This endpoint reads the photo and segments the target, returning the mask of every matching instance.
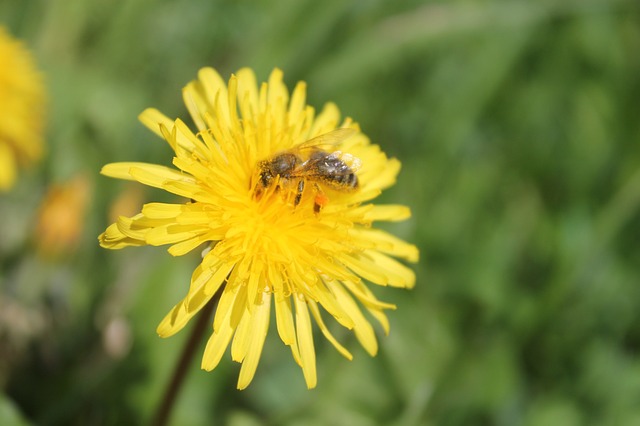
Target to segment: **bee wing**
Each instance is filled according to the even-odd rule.
[[[330,147],[338,145],[353,135],[358,131],[352,128],[338,128],[326,133],[322,134],[304,142],[303,142],[295,147],[296,150],[302,150],[326,147]]]
[[[335,156],[345,163],[346,166],[353,172],[358,171],[361,167],[362,163],[360,159],[348,153],[343,153],[340,151],[336,151],[330,155]]]
[[[340,151],[334,151],[327,157],[337,159],[341,161],[351,172],[355,172],[359,170],[362,164],[361,160],[357,157],[351,154]]]

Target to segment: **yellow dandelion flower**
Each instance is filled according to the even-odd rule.
[[[202,369],[213,370],[230,344],[232,360],[242,363],[237,388],[244,389],[254,377],[267,332],[273,303],[278,334],[301,367],[308,389],[316,386],[316,364],[312,328],[312,316],[323,335],[349,360],[353,355],[334,338],[321,315],[325,310],[340,324],[352,331],[369,354],[375,355],[378,348],[373,327],[363,313],[363,307],[388,333],[389,324],[384,311],[396,306],[378,300],[366,284],[411,288],[416,280],[413,271],[393,257],[415,262],[418,258],[418,248],[370,225],[375,221],[402,221],[410,216],[409,208],[399,205],[375,205],[369,202],[394,183],[401,164],[395,159],[389,159],[348,118],[341,122],[337,107],[329,102],[318,115],[306,102],[306,83],[299,82],[290,97],[278,68],[259,87],[252,69],[242,69],[226,83],[214,69],[205,68],[183,90],[183,99],[199,131],[194,134],[181,119],[173,121],[154,109],[146,109],[139,117],[146,126],[166,140],[175,153],[174,168],[132,162],[107,164],[101,171],[107,176],[140,182],[192,200],[181,204],[152,203],[144,205],[140,213],[132,217],[121,217],[98,238],[104,248],[118,249],[128,246],[172,244],[167,251],[177,257],[207,242],[209,248],[192,276],[189,292],[159,324],[157,331],[162,338],[175,334],[220,290],[220,297],[213,322],[213,331],[203,355]],[[319,137],[315,148],[303,142]],[[293,149],[304,143],[306,152]],[[334,132],[338,127],[354,130]]]
[[[34,235],[37,247],[41,255],[45,257],[52,257],[73,252],[78,244],[84,227],[86,210],[91,197],[92,187],[91,183],[86,175],[80,174],[64,183],[50,185],[39,208]]]
[[[19,163],[27,165],[39,160],[42,155],[42,143],[44,120],[44,111],[45,93],[41,75],[37,71],[32,56],[21,42],[11,37],[4,28],[0,25],[0,82],[0,191],[5,191],[11,188],[16,180],[17,168]]]

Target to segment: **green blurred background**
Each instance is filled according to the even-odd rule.
[[[380,298],[399,305],[390,315],[391,335],[382,338],[379,356],[371,359],[348,332],[335,331],[355,356],[352,363],[342,358],[321,336],[317,336],[319,386],[307,392],[301,373],[272,326],[254,382],[245,392],[234,390],[239,368],[227,355],[212,374],[199,370],[199,351],[173,413],[172,424],[290,425],[640,425],[640,3],[634,0],[395,2],[379,0],[213,1],[1,0],[0,22],[29,45],[46,77],[50,97],[46,158],[39,166],[21,175],[20,184],[0,198],[0,385],[0,424],[77,425],[144,424],[151,418],[191,327],[167,341],[156,337],[155,326],[185,293],[199,254],[174,259],[161,248],[99,249],[96,237],[108,224],[111,205],[130,186],[98,175],[101,166],[112,161],[143,161],[170,164],[170,148],[137,121],[137,114],[150,105],[173,117],[188,117],[179,92],[203,65],[216,67],[225,78],[242,66],[252,67],[263,81],[273,67],[282,67],[288,87],[307,80],[311,106],[333,101],[388,153],[404,162],[399,181],[380,200],[411,205],[412,220],[384,227],[421,248],[417,285],[412,291],[374,288]],[[54,256],[43,256],[38,249],[37,212],[49,185],[61,183],[82,175],[92,194],[76,245]],[[139,203],[172,199],[166,193],[141,187],[131,197]]]

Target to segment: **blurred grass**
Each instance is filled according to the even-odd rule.
[[[97,175],[103,163],[136,160],[169,164],[169,148],[135,120],[146,106],[155,106],[170,116],[187,118],[179,90],[203,66],[215,66],[224,76],[248,64],[264,79],[275,65],[283,69],[289,87],[301,78],[308,82],[310,103],[318,107],[330,100],[359,122],[371,139],[404,163],[398,184],[382,195],[382,200],[410,204],[413,219],[386,227],[422,248],[416,288],[411,293],[376,288],[378,296],[399,306],[391,315],[391,335],[381,338],[380,354],[371,360],[348,333],[335,331],[356,357],[348,363],[321,339],[317,339],[319,387],[307,393],[300,371],[274,333],[270,333],[254,384],[244,392],[234,390],[238,367],[227,358],[214,373],[204,373],[194,365],[173,417],[175,424],[262,424],[615,425],[640,423],[640,305],[638,236],[640,231],[640,8],[635,1],[478,1],[474,2],[362,1],[205,2],[144,0],[135,2],[29,0],[0,2],[0,22],[32,46],[47,76],[51,98],[47,158],[40,169],[25,174],[17,189],[0,199],[0,298],[34,328],[17,338],[0,323],[0,343],[12,355],[0,364],[4,396],[0,403],[0,424],[21,416],[35,424],[141,424],[150,417],[188,331],[165,341],[156,337],[155,325],[184,292],[198,255],[173,260],[161,249],[100,250],[95,239],[108,223],[108,208],[125,186]],[[33,254],[33,213],[47,186],[86,172],[95,190],[78,250],[52,261]],[[106,326],[114,318],[126,319],[132,338],[131,350],[119,358],[109,354],[104,343]],[[166,195],[148,189],[141,202],[163,199]]]

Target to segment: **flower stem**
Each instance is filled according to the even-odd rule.
[[[212,313],[219,299],[220,293],[218,291],[202,309],[200,313],[197,321],[192,330],[190,337],[186,342],[181,355],[175,366],[172,378],[168,384],[160,403],[157,407],[151,424],[155,426],[163,426],[167,424],[170,418],[171,412],[177,397],[184,381],[188,368],[192,361],[194,354],[200,343],[210,321]]]

